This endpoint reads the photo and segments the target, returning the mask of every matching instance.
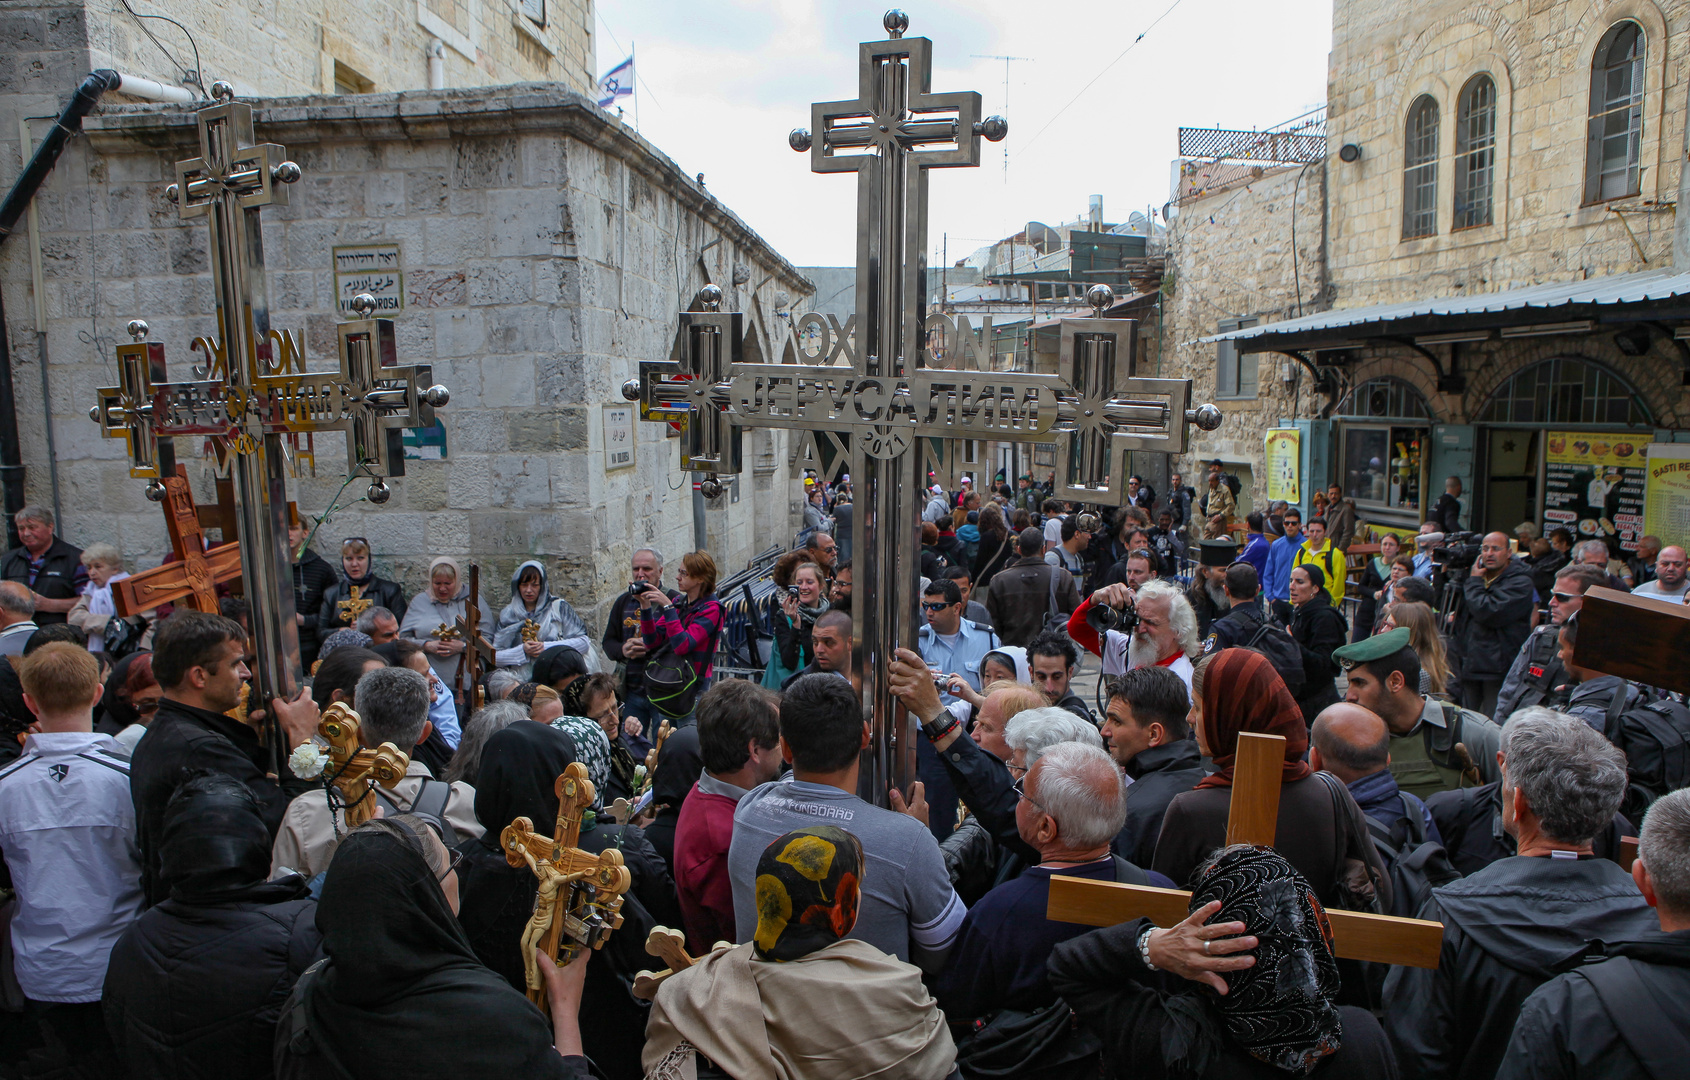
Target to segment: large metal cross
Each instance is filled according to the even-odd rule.
[[[978,93],[932,94],[930,40],[903,37],[908,17],[894,10],[884,17],[889,39],[860,45],[858,99],[812,106],[813,132],[799,129],[788,137],[793,149],[810,152],[812,172],[856,171],[858,178],[857,312],[831,342],[824,325],[814,351],[799,349],[814,365],[742,363],[743,316],[719,311],[721,289],[708,284],[696,298],[703,311],[683,312],[670,360],[640,364],[640,376],[623,387],[647,420],[681,422],[682,469],[706,474],[702,490],[711,498],[720,493],[720,475],[740,471],[742,427],[785,428],[836,440],[848,433],[856,511],[853,516],[854,630],[864,655],[864,706],[874,732],[861,786],[863,797],[884,805],[889,784],[905,785],[915,774],[914,723],[890,691],[888,666],[895,648],[916,647],[921,512],[931,440],[1059,441],[1062,496],[1096,502],[1124,502],[1125,452],[1136,449],[1183,453],[1188,423],[1210,430],[1221,421],[1212,405],[1190,410],[1190,381],[1131,378],[1133,322],[1101,318],[1113,296],[1100,286],[1088,294],[1098,317],[1065,321],[1057,375],[933,367],[925,345],[928,330],[959,332],[946,316],[924,312],[928,168],[979,165],[980,139],[1002,140],[1008,129],[1002,117],[981,118]],[[978,359],[978,348],[947,349],[948,358]]]
[[[351,471],[371,477],[368,499],[379,504],[391,496],[383,478],[404,474],[399,429],[432,424],[433,410],[450,400],[446,389],[432,384],[429,366],[398,366],[392,321],[369,318],[375,303],[365,296],[353,301],[363,319],[339,326],[340,370],[333,372],[307,372],[298,335],[270,328],[259,211],[266,205],[286,205],[286,187],[302,175],[280,145],[254,142],[251,106],[233,100],[233,87],[220,81],[211,90],[217,103],[197,113],[199,156],[177,163],[177,181],[165,192],[184,218],[206,217],[217,314],[217,334],[194,339],[190,348],[204,358],[192,381],[166,381],[163,345],[146,340],[148,327],[138,319],[128,326],[135,342],[118,348],[119,386],[101,389],[91,416],[107,437],[127,439],[132,476],[150,479],[149,498],[164,499],[163,477],[175,474],[173,437],[185,435],[209,438],[229,461],[235,487],[241,566],[256,646],[259,699],[294,694],[302,679],[289,552],[286,441],[319,431],[345,430]]]

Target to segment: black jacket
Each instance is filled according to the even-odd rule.
[[[1082,600],[1072,575],[1061,568],[1047,564],[1039,554],[1016,559],[1001,569],[993,579],[984,601],[997,634],[1004,644],[1025,646],[1044,628],[1046,617],[1052,613],[1071,614],[1080,604]],[[1057,609],[1051,610],[1052,578]]]
[[[1600,1077],[1604,1080],[1663,1080],[1684,1075],[1690,1028],[1690,931],[1647,934],[1637,940],[1594,946],[1585,964],[1543,984],[1524,1001],[1497,1080],[1570,1080],[1575,1077]]]
[[[1460,503],[1458,499],[1446,491],[1440,495],[1432,507],[1429,518],[1437,527],[1439,531],[1447,533],[1459,531]]]
[[[19,582],[41,596],[50,599],[75,599],[78,594],[76,580],[79,574],[86,576],[81,564],[82,550],[56,536],[45,553],[42,567],[32,586],[30,582],[30,557],[27,549],[20,546],[0,557],[0,580]],[[33,618],[38,627],[67,622],[67,613],[38,612]]]
[[[1066,693],[1064,697],[1055,703],[1055,707],[1061,708],[1090,723],[1094,726],[1098,726],[1098,720],[1085,703],[1084,699],[1079,696],[1070,688]]]
[[[1492,863],[1514,856],[1516,849],[1515,840],[1503,830],[1500,782],[1495,781],[1480,786],[1436,792],[1424,798],[1453,864],[1465,876],[1471,876]],[[1609,825],[1592,840],[1596,856],[1618,862],[1621,837],[1636,835],[1633,826],[1623,815],[1617,813]]]
[[[1026,860],[1026,865],[1036,865],[1040,860],[1040,853],[1021,838],[1015,820],[1017,797],[1006,765],[980,747],[968,735],[962,735],[936,756],[951,780],[959,799],[998,845]]]
[[[1460,657],[1460,673],[1463,680],[1502,679],[1531,632],[1530,619],[1534,604],[1534,590],[1531,571],[1520,561],[1511,559],[1498,577],[1487,586],[1483,576],[1468,576],[1463,583],[1464,603],[1457,614],[1454,635],[1454,652]]]
[[[131,763],[131,793],[137,820],[137,837],[142,860],[142,886],[149,906],[163,901],[166,894],[159,881],[159,849],[165,806],[178,786],[195,769],[227,774],[247,786],[256,799],[272,841],[292,798],[316,787],[313,783],[296,779],[282,767],[286,778],[280,783],[265,776],[271,766],[269,750],[260,744],[255,729],[239,721],[164,697],[146,735],[136,747]]]
[[[1384,985],[1385,1015],[1391,1019],[1389,1033],[1404,1073],[1427,1080],[1490,1080],[1496,1075],[1521,1006],[1530,993],[1554,976],[1557,965],[1594,938],[1638,937],[1659,926],[1653,911],[1645,905],[1629,875],[1604,858],[1564,859],[1513,856],[1436,890],[1423,917],[1445,923],[1440,965],[1435,969],[1392,967]]]
[[[1018,556],[1015,534],[982,533],[972,566],[971,579],[975,592],[983,592],[995,574]]]
[[[302,662],[308,670],[317,656],[319,643],[318,626],[324,592],[336,584],[338,576],[332,567],[316,552],[308,548],[293,568],[296,611],[304,618],[299,628]]]
[[[1134,782],[1127,788],[1125,824],[1111,845],[1115,854],[1141,867],[1151,867],[1168,804],[1179,794],[1192,790],[1205,773],[1195,740],[1188,738],[1152,747],[1138,754],[1124,768]]]
[[[1164,1040],[1169,1024],[1168,993],[1206,994],[1193,983],[1147,970],[1135,943],[1150,921],[1139,919],[1083,934],[1055,946],[1046,965],[1050,985],[1073,1010],[1082,1025],[1100,1037],[1108,1076],[1139,1080],[1158,1080],[1175,1075],[1167,1066]],[[1311,1075],[1322,1080],[1395,1080],[1399,1074],[1385,1037],[1373,1015],[1361,1009],[1341,1005],[1342,1036],[1340,1049],[1317,1066]],[[1203,1080],[1284,1080],[1289,1074],[1258,1060],[1229,1043],[1201,1075]]]
[[[1339,701],[1334,682],[1339,666],[1332,656],[1333,651],[1346,644],[1347,638],[1344,620],[1338,609],[1330,605],[1324,592],[1319,592],[1316,596],[1296,608],[1290,626],[1292,636],[1301,649],[1304,675],[1302,689],[1296,696],[1306,721],[1311,723],[1322,709]]]
[[[127,928],[111,953],[102,1000],[107,1027],[134,1080],[235,1080],[271,1077],[273,1033],[281,1008],[301,972],[312,962],[322,937],[315,924],[316,902],[304,896],[303,882],[294,877],[258,886],[237,902],[201,905],[168,899],[147,911]]]
[[[343,577],[324,590],[318,613],[316,630],[319,642],[333,630],[352,624],[339,616],[338,602],[349,598],[349,582]],[[366,583],[362,583],[361,599],[372,599],[375,605],[393,612],[396,619],[402,622],[408,606],[401,585],[372,575]],[[483,626],[484,632],[490,628]]]

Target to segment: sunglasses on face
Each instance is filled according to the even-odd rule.
[[[1583,594],[1576,594],[1558,591],[1553,591],[1551,595],[1553,600],[1564,603],[1581,598]]]
[[[952,605],[947,602],[924,602],[922,606],[924,610],[935,613],[940,612]]]

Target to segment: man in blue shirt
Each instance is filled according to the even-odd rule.
[[[937,679],[953,674],[965,679],[976,693],[982,689],[981,666],[986,655],[1000,646],[994,631],[962,617],[963,601],[957,581],[941,577],[929,584],[922,599],[927,624],[921,627],[918,636],[918,651],[929,667],[937,671]],[[943,841],[954,829],[957,818],[958,795],[929,740],[917,739],[918,776],[923,781],[930,810],[929,826],[936,839]],[[942,694],[942,702],[947,705],[958,699],[947,692]]]
[[[1249,563],[1255,568],[1259,576],[1265,575],[1270,553],[1270,543],[1263,533],[1264,517],[1260,511],[1252,511],[1246,515],[1247,531],[1245,546],[1238,556],[1239,560]]]
[[[1293,567],[1297,552],[1302,543],[1300,511],[1295,507],[1288,507],[1283,516],[1284,535],[1271,544],[1262,578],[1263,592],[1268,601],[1288,601],[1289,574]]]

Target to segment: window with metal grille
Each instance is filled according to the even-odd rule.
[[[1426,400],[1417,388],[1399,378],[1384,376],[1369,380],[1361,384],[1340,402],[1336,414],[1344,416],[1393,418],[1430,419],[1431,414]]]
[[[1439,110],[1436,100],[1429,95],[1423,95],[1414,102],[1409,111],[1405,144],[1403,239],[1411,239],[1435,234],[1437,230],[1437,153]]]
[[[1489,76],[1481,74],[1472,78],[1463,89],[1460,99],[1456,137],[1454,229],[1463,229],[1492,224],[1493,197],[1496,145],[1496,110],[1497,98],[1495,84]]]
[[[1221,399],[1254,399],[1258,393],[1258,353],[1240,353],[1236,342],[1228,340],[1217,343],[1216,366],[1216,398]],[[1217,329],[1221,333],[1257,325],[1260,320],[1253,318],[1221,320]]]
[[[1535,423],[1652,426],[1652,417],[1635,389],[1613,371],[1595,362],[1573,357],[1555,357],[1523,369],[1496,390],[1479,416],[1479,423]]]
[[[1595,202],[1639,194],[1640,190],[1640,148],[1642,129],[1645,44],[1642,28],[1636,22],[1621,21],[1609,29],[1595,51],[1592,63],[1585,202]]]

